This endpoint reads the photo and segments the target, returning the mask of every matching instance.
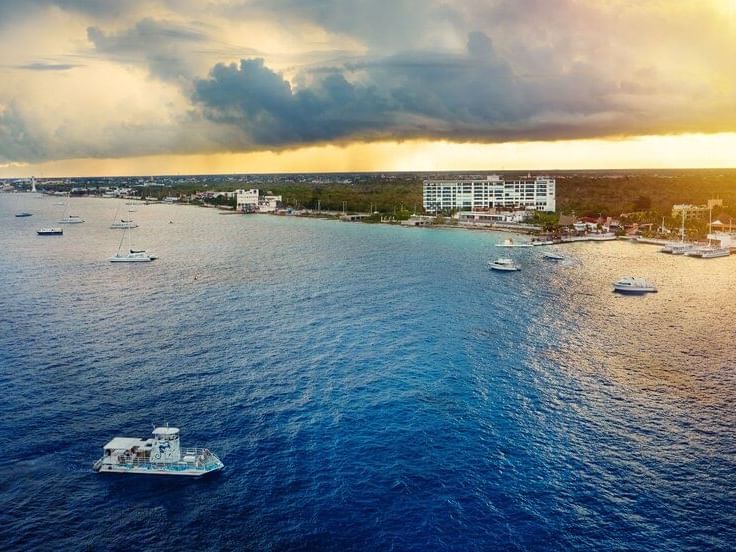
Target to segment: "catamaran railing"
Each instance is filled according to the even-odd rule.
[[[221,462],[217,456],[207,449],[201,448],[185,448],[181,450],[181,460],[177,462],[162,462],[149,458],[127,458],[122,456],[118,457],[118,462],[109,465],[115,465],[121,467],[147,469],[156,470],[179,471],[189,470],[208,471],[217,467]],[[187,456],[196,458],[194,462],[182,460]],[[107,465],[101,460],[98,461],[101,466]],[[95,463],[96,470],[99,463]]]

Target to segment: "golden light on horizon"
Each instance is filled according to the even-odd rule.
[[[313,146],[281,151],[149,156],[119,159],[75,159],[36,164],[0,164],[0,176],[8,178],[17,177],[127,176],[138,175],[259,173],[395,171],[402,172],[480,170],[538,170],[688,168],[736,168],[736,133],[719,133],[632,137],[616,139],[566,140],[547,142],[513,142],[497,144],[457,143],[438,141],[419,141],[359,143]]]

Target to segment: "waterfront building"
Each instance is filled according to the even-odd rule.
[[[723,199],[709,199],[705,205],[677,204],[673,205],[672,210],[672,218],[681,218],[684,212],[685,220],[703,219],[710,211],[713,207],[723,207]]]
[[[250,189],[248,190],[240,189],[236,191],[236,210],[241,211],[256,211],[258,207],[259,195],[259,189]]]
[[[543,176],[505,179],[497,175],[490,175],[483,179],[428,179],[423,182],[423,206],[426,212],[435,213],[451,210],[468,211],[495,209],[520,209],[532,211],[555,211],[555,179]]]
[[[272,194],[261,196],[258,202],[258,212],[274,213],[281,205],[282,199],[282,195],[273,195]]]
[[[273,213],[279,208],[282,201],[282,196],[278,195],[273,195],[269,193],[261,197],[259,189],[253,189],[245,190],[241,189],[235,191],[236,199],[236,210],[240,211],[255,212],[264,212]]]

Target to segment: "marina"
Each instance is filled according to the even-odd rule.
[[[394,538],[381,529],[400,523],[406,539],[426,550],[451,534],[457,549],[508,547],[530,526],[556,549],[584,548],[584,541],[564,530],[582,520],[574,505],[584,501],[591,516],[625,519],[621,528],[600,533],[597,542],[613,547],[624,537],[641,549],[657,548],[649,533],[692,535],[693,526],[709,528],[710,542],[731,543],[729,503],[714,509],[708,506],[732,475],[729,441],[735,421],[731,398],[735,387],[730,336],[722,331],[719,315],[736,308],[732,291],[735,257],[708,261],[658,254],[657,249],[623,241],[570,243],[558,247],[577,264],[544,262],[542,255],[553,247],[495,249],[505,233],[428,230],[279,216],[219,216],[216,210],[168,204],[139,207],[134,242],[159,253],[164,263],[123,266],[106,262],[122,236],[109,228],[112,212],[108,200],[79,198],[77,208],[88,222],[64,227],[63,239],[28,239],[33,230],[0,195],[0,263],[14,268],[0,273],[0,300],[14,329],[0,334],[0,376],[8,393],[0,405],[6,454],[12,473],[0,499],[10,514],[2,529],[12,547],[78,549],[79,535],[116,546],[162,534],[171,548],[222,542],[222,535],[252,549],[294,548],[292,519],[301,523],[300,534],[325,534],[330,543],[360,544],[363,549],[387,549]],[[155,420],[174,420],[182,430],[182,446],[208,447],[226,467],[215,476],[182,477],[97,474],[91,468],[115,435],[139,440]],[[656,282],[659,292],[639,298],[612,293],[611,283],[629,273]],[[485,262],[502,250],[510,252],[523,271],[491,274]],[[44,198],[33,211],[38,225],[55,221],[53,199]],[[631,478],[632,470],[648,469],[651,476]],[[619,502],[622,495],[657,499]],[[592,467],[581,478],[581,458]],[[20,341],[17,331],[39,337]],[[507,522],[513,535],[496,531]]]

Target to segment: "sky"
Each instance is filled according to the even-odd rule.
[[[0,177],[213,173],[557,169],[736,166],[736,0],[54,0],[0,0]]]

